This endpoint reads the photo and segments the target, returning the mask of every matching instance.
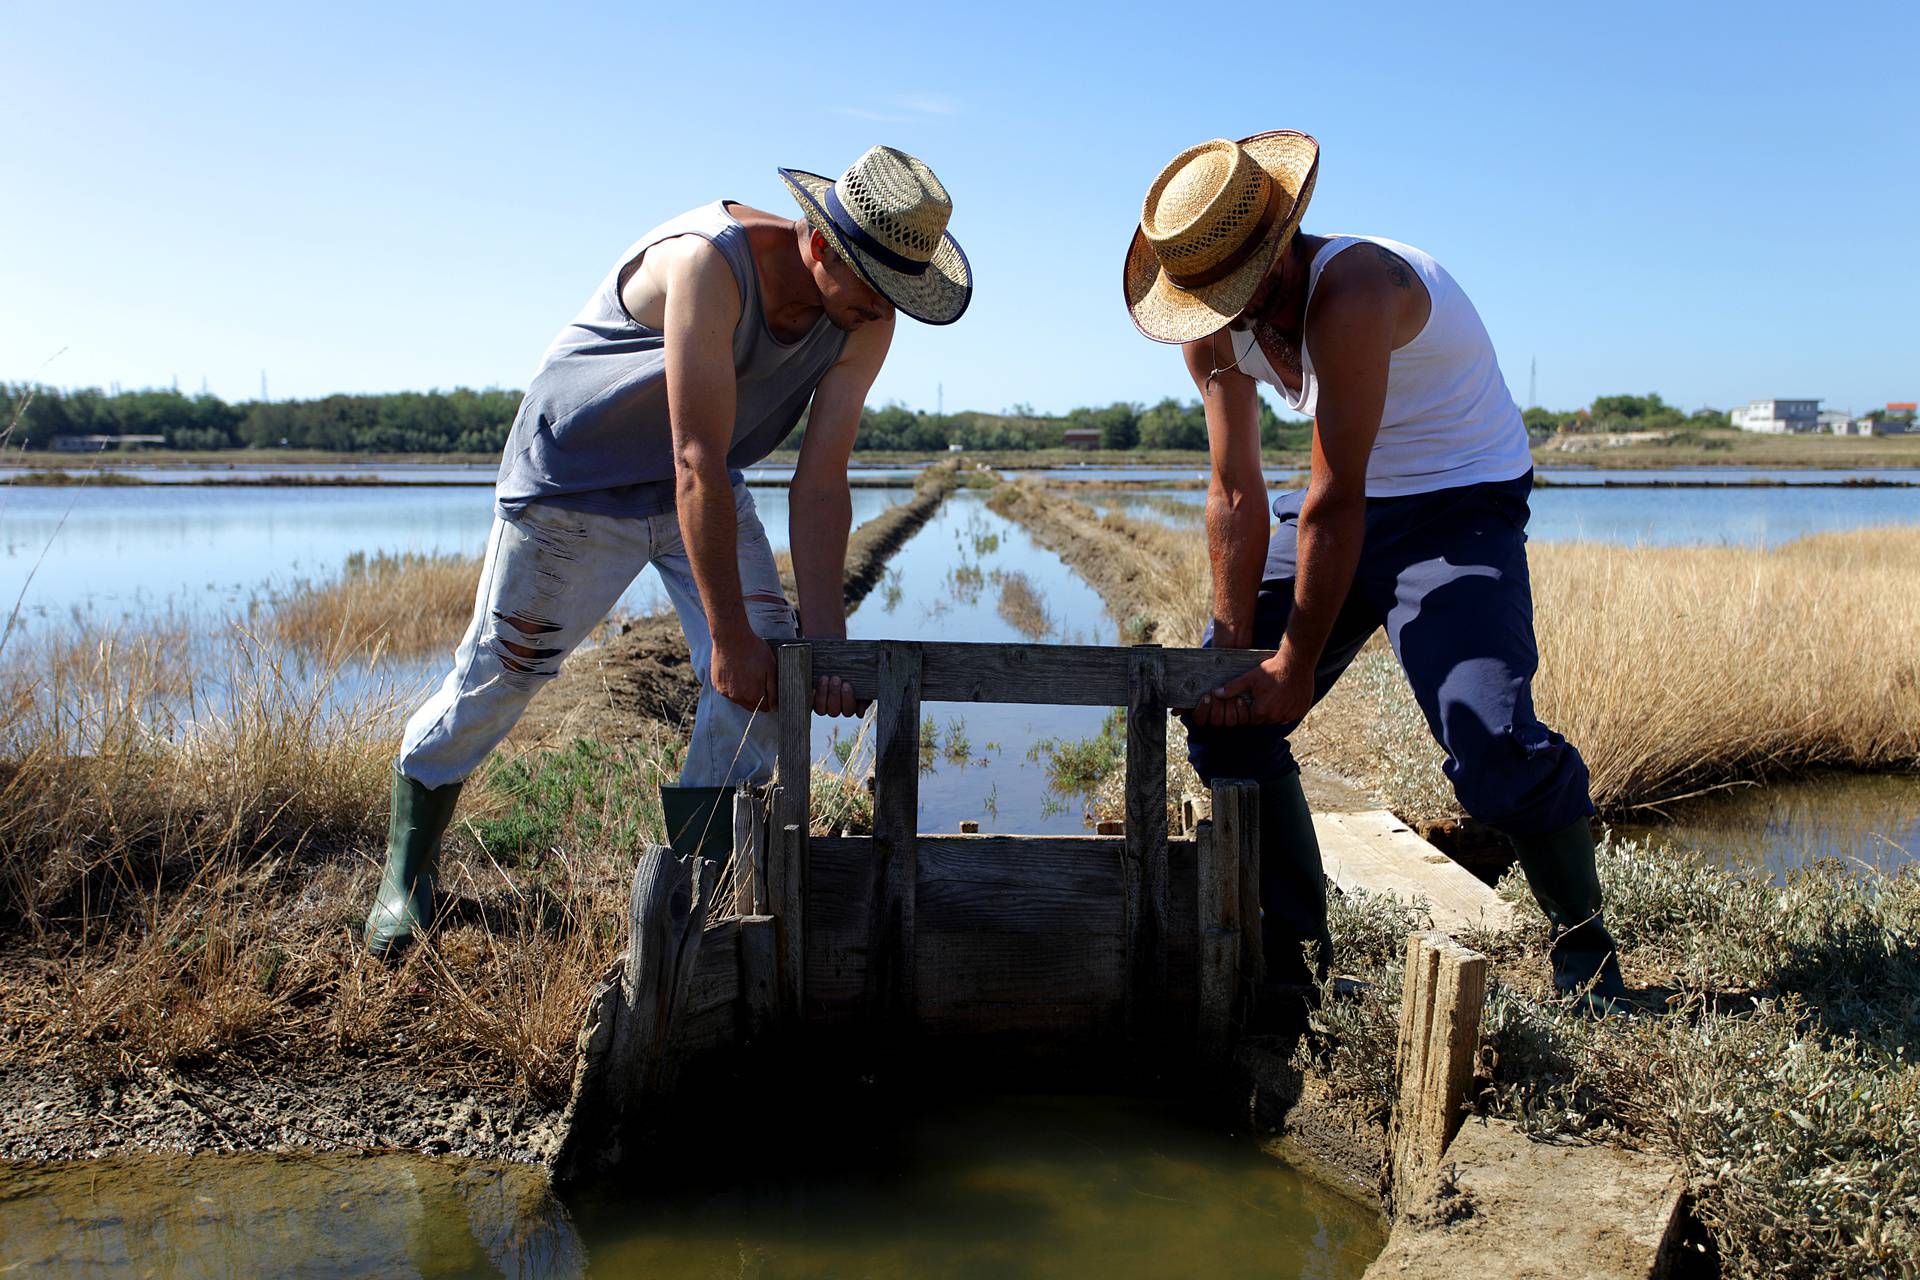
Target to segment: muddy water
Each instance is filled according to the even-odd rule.
[[[557,1199],[533,1169],[402,1156],[201,1157],[0,1168],[0,1274],[118,1275],[841,1277],[1033,1277],[1298,1276],[1338,1280],[1359,1275],[1384,1243],[1378,1216],[1255,1150],[1141,1101],[1092,1097],[1002,1097],[909,1117],[834,1117],[834,1140],[741,1149],[769,1162],[716,1182],[705,1174],[672,1191],[607,1185]]]
[[[1618,827],[1623,834],[1649,837],[1700,853],[1729,866],[1765,869],[1777,878],[1819,859],[1835,859],[1861,873],[1886,872],[1920,860],[1920,778],[1834,773],[1715,793],[1670,807],[1671,822],[1654,825]]]
[[[1040,547],[1018,526],[988,510],[978,492],[962,490],[951,496],[928,524],[905,544],[889,564],[887,575],[849,620],[849,636],[864,639],[1116,644],[1117,628],[1098,595],[1056,556]],[[954,832],[962,819],[980,821],[982,832],[1085,833],[1083,798],[1053,787],[1044,742],[1082,739],[1099,733],[1107,708],[926,703],[922,735],[934,745],[924,753],[920,789],[920,830]],[[871,762],[872,742],[852,721],[815,719],[815,756],[831,764],[845,750],[850,768],[862,775]]]

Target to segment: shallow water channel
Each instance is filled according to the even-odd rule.
[[[1056,556],[1040,547],[1018,526],[988,509],[978,491],[960,490],[895,555],[882,582],[849,618],[849,635],[861,639],[1116,644],[1117,628],[1100,597]],[[1082,801],[1050,785],[1047,744],[1087,738],[1098,733],[1108,712],[1094,706],[924,703],[919,825],[922,830],[954,832],[962,819],[979,821],[981,830],[1038,834],[1085,833]],[[853,721],[815,718],[815,756],[833,763],[842,752],[857,775],[871,764],[872,742]]]
[[[834,1115],[831,1139],[739,1147],[752,1161],[722,1179],[702,1173],[670,1189],[609,1184],[555,1197],[535,1169],[401,1155],[152,1157],[69,1164],[0,1166],[0,1274],[381,1276],[956,1277],[1294,1276],[1338,1280],[1359,1275],[1384,1243],[1379,1216],[1255,1149],[1149,1102],[1111,1097],[1002,1097],[964,1100],[915,1114]]]

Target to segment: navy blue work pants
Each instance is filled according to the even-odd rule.
[[[1533,710],[1530,684],[1538,663],[1525,541],[1532,473],[1512,480],[1367,501],[1364,544],[1354,580],[1316,670],[1315,702],[1325,695],[1377,628],[1383,626],[1433,736],[1446,752],[1444,769],[1465,812],[1510,835],[1523,838],[1557,831],[1592,813],[1586,765],[1572,745],[1540,722]],[[1298,771],[1288,743],[1295,723],[1222,729],[1190,727],[1189,757],[1203,782],[1222,777],[1267,781]],[[1295,490],[1274,501],[1277,520],[1256,604],[1254,644],[1277,648],[1292,610],[1301,492]]]

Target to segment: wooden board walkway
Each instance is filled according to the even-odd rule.
[[[1451,934],[1470,927],[1503,931],[1513,924],[1513,909],[1492,888],[1417,835],[1389,811],[1316,813],[1313,818],[1327,877],[1343,891],[1362,890],[1373,894],[1390,893],[1404,900],[1423,898],[1431,907],[1434,927]]]

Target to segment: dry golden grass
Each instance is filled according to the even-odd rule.
[[[1920,763],[1920,528],[1905,526],[1816,535],[1775,548],[1540,545],[1531,549],[1542,665],[1535,693],[1542,717],[1578,745],[1592,770],[1595,799],[1606,809],[1659,801],[1705,786],[1817,766],[1904,770]]]
[[[1595,802],[1609,812],[1658,803],[1708,787],[1818,767],[1913,769],[1920,762],[1920,527],[1896,526],[1811,536],[1776,548],[1536,544],[1529,549],[1542,663],[1534,694],[1542,718],[1576,744],[1591,767]],[[1099,516],[1084,504],[1026,482],[1003,486],[993,502],[1081,571],[1129,626],[1170,644],[1197,644],[1210,608],[1204,530],[1171,528],[1119,515]],[[1441,817],[1452,803],[1433,746],[1389,653],[1377,642],[1301,729],[1302,753],[1328,757],[1338,772],[1357,773],[1411,819]]]
[[[309,654],[342,652],[371,659],[378,656],[415,657],[453,649],[473,614],[480,561],[470,556],[377,555],[369,558],[356,552],[348,559],[340,575],[330,582],[304,585],[270,607],[270,632],[282,643]]]
[[[468,788],[443,864],[446,911],[433,937],[393,969],[366,958],[358,930],[378,876],[391,765],[404,707],[385,692],[346,698],[333,687],[347,655],[337,652],[306,667],[241,632],[210,649],[164,628],[152,634],[81,633],[10,648],[0,682],[0,1044],[15,1062],[46,1061],[103,1074],[167,1067],[401,1055],[432,1070],[510,1086],[548,1101],[565,1095],[585,996],[622,940],[628,879],[636,846],[658,836],[658,821],[637,796],[674,755],[667,741],[575,756],[567,786],[523,805],[512,779],[540,774],[547,752],[528,763],[502,757]],[[218,684],[194,670],[218,662]]]

